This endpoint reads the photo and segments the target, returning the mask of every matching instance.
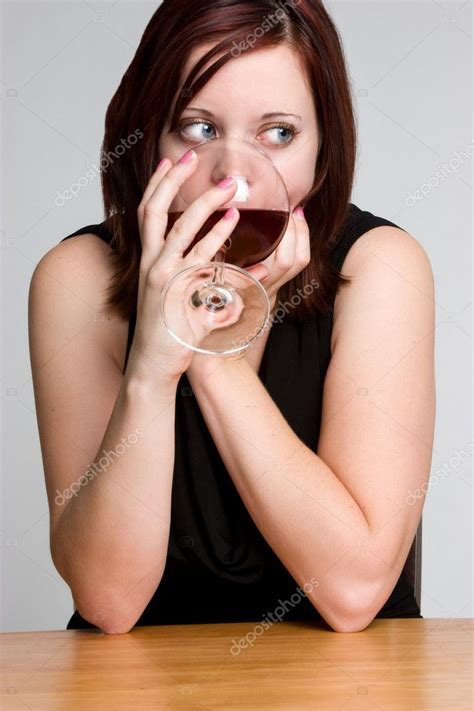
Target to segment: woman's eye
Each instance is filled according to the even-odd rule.
[[[214,130],[213,126],[206,122],[198,122],[197,121],[187,124],[181,125],[179,129],[181,134],[186,138],[193,140],[202,141],[206,140],[208,138],[213,138],[212,134],[209,132]]]
[[[178,130],[181,136],[186,139],[193,141],[202,142],[206,140],[215,138],[215,128],[211,123],[201,120],[195,120],[191,122],[179,125]],[[299,132],[296,128],[288,125],[278,125],[265,129],[260,135],[268,134],[270,138],[268,144],[276,146],[284,146],[290,144],[294,138]]]
[[[276,126],[268,129],[263,133],[272,135],[273,140],[270,142],[276,145],[284,145],[288,144],[292,141],[295,136],[297,132],[294,128],[287,126]]]

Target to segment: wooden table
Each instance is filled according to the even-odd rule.
[[[124,635],[107,635],[98,630],[7,633],[0,635],[2,651],[3,693],[1,708],[5,711],[109,711],[124,711],[168,709],[235,709],[371,711],[429,710],[472,711],[472,619],[376,619],[365,631],[354,633],[334,633],[318,623],[290,622],[275,623],[266,630],[252,623],[139,627]]]

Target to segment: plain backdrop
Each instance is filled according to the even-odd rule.
[[[431,479],[423,514],[422,615],[432,617],[472,617],[472,372],[472,152],[472,2],[335,0],[326,3],[338,26],[345,48],[358,116],[359,146],[356,182],[352,202],[405,228],[422,244],[430,258],[436,282],[436,356],[437,412]],[[31,275],[40,258],[63,237],[80,228],[103,220],[98,167],[106,108],[134,54],[147,22],[160,3],[135,1],[26,2],[2,2],[3,68],[2,87],[3,149],[1,251],[3,267],[3,376],[2,381],[3,449],[3,502],[1,536],[3,606],[2,631],[64,629],[73,610],[71,593],[54,568],[50,555],[48,510],[34,402],[28,346],[27,301]],[[71,200],[58,198],[81,179],[82,187]]]

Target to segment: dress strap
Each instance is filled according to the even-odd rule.
[[[94,234],[98,236],[104,241],[110,244],[112,240],[112,235],[105,225],[105,222],[103,222],[98,224],[94,224],[82,227],[74,232],[61,239],[60,242],[70,238],[78,235],[90,233]]]
[[[364,211],[354,204],[349,202],[347,221],[339,240],[333,247],[331,252],[334,266],[340,272],[345,258],[349,250],[358,238],[371,229],[381,226],[391,226],[403,229],[398,225],[387,219],[376,215],[368,211]]]

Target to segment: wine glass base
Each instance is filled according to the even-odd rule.
[[[222,279],[219,283],[213,282],[216,267],[223,264],[212,262],[200,266],[188,267],[175,274],[163,290],[161,297],[161,312],[163,321],[170,334],[181,344],[197,352],[213,355],[223,355],[237,353],[245,350],[264,331],[270,316],[270,305],[267,293],[259,281],[248,272],[234,265],[226,264],[222,269]]]
[[[233,290],[222,285],[212,284],[207,284],[202,287],[194,291],[191,298],[191,302],[194,307],[198,308],[204,305],[208,311],[216,312],[226,308],[234,302]]]

